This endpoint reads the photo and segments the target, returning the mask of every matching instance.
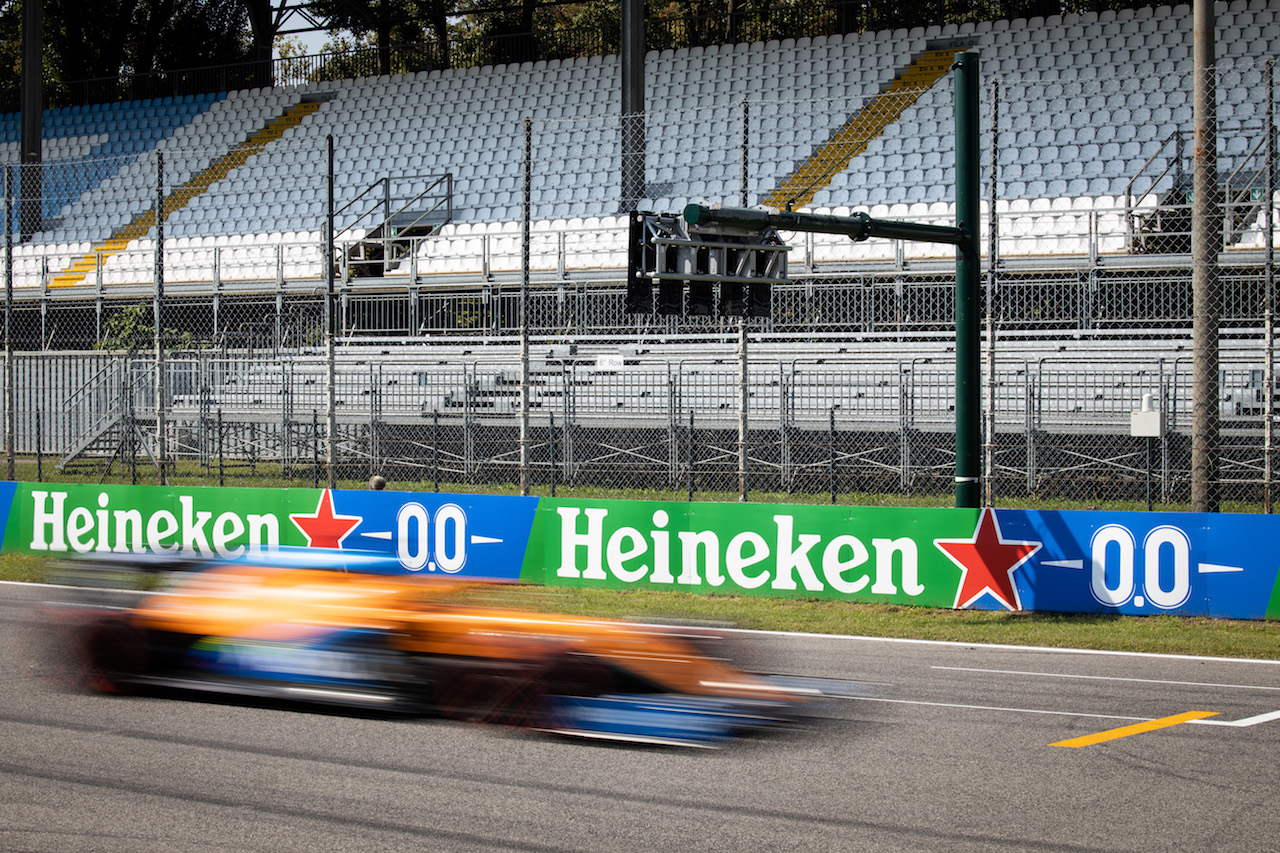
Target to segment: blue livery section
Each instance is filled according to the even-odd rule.
[[[380,632],[354,629],[330,630],[284,626],[288,636],[264,638],[208,636],[198,641],[189,650],[186,663],[191,668],[225,677],[343,687],[379,685],[383,680],[374,648],[382,641]]]
[[[552,717],[557,720],[559,733],[592,738],[671,745],[713,747],[730,740],[738,731],[758,726],[771,719],[741,700],[658,694],[615,694],[595,697],[553,697]]]

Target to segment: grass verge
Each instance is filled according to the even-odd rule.
[[[883,604],[700,595],[642,590],[615,591],[527,587],[501,587],[484,592],[486,601],[585,616],[634,619],[674,619],[726,623],[752,629],[936,640],[966,643],[1000,644],[1266,659],[1280,659],[1280,622],[1262,622],[1167,616],[1140,617],[1085,614],[1021,613],[940,609]],[[47,582],[51,574],[50,562],[44,558],[16,555],[0,555],[0,581]]]
[[[170,460],[166,480],[173,487],[280,488],[321,488],[328,482],[324,468],[299,464],[285,467],[278,462],[233,460],[220,467],[216,460],[203,463],[187,459]],[[929,489],[917,484],[915,493],[842,491],[833,498],[826,489],[787,491],[756,487],[747,496],[751,503],[872,507],[954,507],[955,499],[951,480],[939,479]],[[15,462],[15,479],[22,482],[63,483],[81,485],[157,484],[156,467],[147,459],[135,459],[127,466],[117,459],[100,460],[59,471],[52,457],[38,463],[33,457],[18,457]],[[559,483],[552,488],[547,469],[535,473],[529,494],[535,496],[585,500],[643,500],[681,502],[690,500],[688,488],[628,487]],[[994,503],[997,508],[1052,510],[1088,510],[1145,511],[1145,499],[1076,499],[1038,494],[1011,494],[1003,497],[997,492]],[[399,471],[394,472],[387,488],[394,491],[442,492],[455,494],[520,495],[517,482],[464,482],[432,479],[429,469],[418,469],[419,479],[397,479]],[[739,492],[705,487],[698,483],[691,500],[699,502],[739,502]],[[356,474],[349,469],[335,477],[336,489],[366,490],[368,470]],[[1259,513],[1266,510],[1260,502],[1223,500],[1220,508],[1223,513]],[[1189,501],[1158,504],[1164,512],[1190,512]]]

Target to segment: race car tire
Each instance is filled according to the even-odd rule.
[[[591,697],[609,694],[619,689],[619,679],[616,670],[603,661],[590,655],[572,652],[557,654],[547,661],[538,679],[540,694],[536,708],[529,708],[521,724],[536,728],[553,729],[564,728],[553,697]]]
[[[563,696],[596,696],[616,690],[617,678],[611,667],[590,655],[560,652],[530,661],[494,661],[456,662],[437,667],[435,685],[436,709],[441,716],[457,720],[525,728],[555,728],[555,703],[548,697]]]
[[[147,649],[145,639],[139,630],[121,616],[106,616],[94,620],[82,626],[75,632],[72,651],[79,670],[81,685],[96,692],[126,695],[136,689],[138,678],[145,672]]]
[[[491,722],[499,709],[507,685],[519,678],[520,664],[509,661],[477,659],[440,661],[434,665],[432,692],[437,713],[446,718],[466,722]]]

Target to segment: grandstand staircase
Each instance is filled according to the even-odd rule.
[[[1154,208],[1139,212],[1131,210],[1127,227],[1128,250],[1132,254],[1185,254],[1191,251],[1193,167],[1186,153],[1187,141],[1185,131],[1174,131],[1130,180],[1126,192],[1126,203],[1147,198],[1133,189],[1136,183],[1144,177],[1153,188],[1168,178],[1168,188],[1157,196]],[[1259,139],[1230,176],[1218,175],[1219,181],[1210,201],[1213,210],[1219,211],[1217,228],[1223,248],[1238,244],[1262,214],[1264,208],[1265,164],[1264,139]],[[1156,172],[1156,159],[1171,146],[1172,155],[1162,170]]]
[[[166,196],[163,203],[163,220],[167,219],[246,162],[322,106],[324,101],[307,101],[292,105],[227,153]],[[106,258],[124,251],[128,243],[145,235],[156,223],[156,213],[154,207],[138,215],[129,223],[116,231],[106,240],[93,246],[91,250],[51,280],[50,287],[70,287],[78,284]]]
[[[340,271],[344,278],[380,277],[394,273],[403,274],[404,262],[411,257],[422,239],[438,234],[442,227],[452,221],[453,201],[453,179],[450,173],[407,178],[386,176],[371,184],[352,201],[334,213],[336,218],[350,210],[353,221],[335,234],[335,242],[341,243],[342,263]],[[416,180],[426,180],[426,186],[411,196],[409,192]],[[358,206],[362,198],[371,198],[374,202],[361,211]]]
[[[65,472],[75,467],[77,462],[84,462],[90,459],[99,459],[115,452],[121,442],[123,434],[124,417],[119,411],[108,414],[84,434],[76,442],[60,459],[57,464],[57,470]]]
[[[56,467],[61,472],[100,467],[104,460],[109,464],[129,447],[153,457],[155,417],[137,409],[138,395],[151,393],[137,384],[139,365],[113,360],[107,366],[88,377],[84,383],[61,402],[63,410],[78,415],[73,421],[82,425],[82,430],[59,460]]]
[[[767,206],[780,209],[795,209],[809,205],[817,192],[829,185],[833,177],[841,172],[913,104],[953,67],[956,47],[930,49],[914,56],[910,64],[899,70],[894,79],[883,87],[881,92],[847,120],[821,147],[795,169],[762,203]]]
[[[1156,207],[1149,212],[1137,215],[1131,251],[1135,254],[1185,254],[1191,252],[1192,211],[1191,176],[1184,173],[1167,192],[1160,197]],[[1217,218],[1224,248],[1237,244],[1258,219],[1263,209],[1263,202],[1255,187],[1233,188],[1229,194],[1225,185],[1218,185],[1211,202],[1213,210],[1229,211]]]

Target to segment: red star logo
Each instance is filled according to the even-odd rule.
[[[958,609],[968,607],[985,593],[989,593],[1009,610],[1018,611],[1022,609],[1019,596],[1011,575],[1042,546],[1041,542],[1007,540],[1003,538],[992,509],[988,507],[983,511],[973,538],[968,540],[949,540],[937,539],[933,542],[963,571],[954,606]]]
[[[363,519],[359,516],[334,515],[331,491],[324,489],[314,515],[291,514],[290,518],[306,537],[310,547],[329,548],[340,549],[342,541]]]

